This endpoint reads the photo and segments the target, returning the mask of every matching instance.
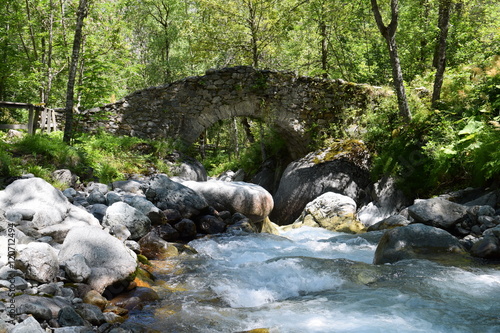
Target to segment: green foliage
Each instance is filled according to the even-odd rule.
[[[440,110],[430,110],[428,101],[413,94],[411,97],[413,110],[417,111],[413,122],[408,125],[401,124],[397,117],[395,101],[385,100],[378,107],[367,114],[365,120],[367,131],[364,136],[367,144],[375,154],[373,172],[375,177],[385,174],[395,175],[404,189],[411,195],[428,195],[452,188],[471,186],[483,186],[500,177],[500,164],[498,148],[500,144],[500,115],[498,107],[499,93],[497,82],[500,76],[498,57],[494,57],[484,67],[470,67],[468,71],[450,71],[446,75]],[[417,84],[425,84],[425,79],[420,78]]]
[[[39,134],[31,136],[26,135],[20,139],[9,142],[5,139],[0,140],[0,178],[6,178],[10,176],[18,176],[24,173],[30,173],[47,180],[60,187],[60,184],[55,184],[51,178],[52,172],[58,169],[67,168],[81,177],[94,177],[101,182],[108,183],[116,180],[125,179],[132,174],[148,174],[152,172],[169,173],[169,166],[163,159],[171,149],[172,145],[168,142],[147,140],[129,137],[119,137],[103,133],[97,135],[81,134],[73,146],[69,146],[62,142],[62,132],[54,132],[49,135],[45,134]],[[94,180],[92,178],[83,178],[82,181]],[[89,174],[89,170],[93,170],[93,174]]]
[[[228,170],[234,170],[243,169],[247,175],[254,175],[262,165],[264,158],[274,158],[283,159],[287,155],[285,142],[282,135],[281,135],[260,120],[249,120],[250,128],[249,128],[252,139],[248,137],[249,133],[244,128],[242,118],[237,118],[219,122],[207,130],[205,154],[197,156],[201,161],[210,176],[217,176]]]
[[[146,140],[134,137],[124,136],[116,136],[102,132],[96,135],[80,134],[76,141],[75,148],[83,152],[87,165],[94,170],[94,175],[99,178],[101,182],[107,183],[121,179],[125,179],[132,174],[147,174],[153,171],[167,173],[169,172],[169,168],[162,159],[172,147],[169,143],[150,140]]]

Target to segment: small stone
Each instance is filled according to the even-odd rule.
[[[19,276],[15,276],[14,279],[14,285],[16,290],[24,290],[28,288],[28,284],[26,280]],[[10,288],[11,284],[12,283],[8,280],[0,280],[0,286],[7,288]]]
[[[101,310],[98,306],[86,303],[82,303],[84,304],[79,304],[75,306],[75,309],[78,314],[85,320],[89,322],[94,326],[98,326],[106,322],[106,320]]]
[[[58,322],[62,327],[67,326],[84,326],[85,322],[81,316],[71,307],[64,307],[59,311],[58,318]]]
[[[106,322],[112,324],[118,323],[122,323],[127,319],[123,317],[116,314],[112,312],[106,312],[102,315],[104,315]]]
[[[105,308],[108,303],[108,302],[105,297],[104,297],[96,291],[95,290],[91,290],[84,296],[83,301],[84,303],[91,304],[96,306],[102,310]]]
[[[43,329],[35,318],[31,316],[29,316],[22,322],[16,325],[10,332],[11,333],[45,333],[47,332]]]

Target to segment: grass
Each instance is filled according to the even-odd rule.
[[[52,173],[58,169],[68,169],[80,177],[82,181],[98,181],[104,183],[109,183],[113,181],[126,179],[133,174],[149,174],[155,172],[169,173],[169,167],[164,158],[172,149],[168,142],[161,141],[145,140],[137,138],[116,136],[106,133],[92,134],[80,134],[76,139],[72,147],[62,142],[62,132],[55,132],[50,134],[38,134],[31,136],[25,135],[21,138],[9,139],[4,133],[0,134],[0,179],[19,176],[27,173],[31,173],[50,182],[55,186],[59,188],[63,186],[52,179]]]

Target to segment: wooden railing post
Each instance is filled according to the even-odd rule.
[[[33,105],[29,105],[28,111],[29,109],[28,120],[28,133],[29,135],[33,135],[35,130],[35,127],[34,122],[35,124],[34,117],[34,107]]]

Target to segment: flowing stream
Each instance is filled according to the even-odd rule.
[[[161,332],[240,332],[265,327],[271,332],[493,332],[500,332],[500,271],[497,266],[461,267],[445,266],[426,260],[409,260],[390,265],[372,266],[373,257],[381,232],[353,235],[331,232],[323,229],[303,227],[283,233],[279,236],[266,234],[224,235],[194,240],[190,244],[199,254],[157,263],[161,268],[156,272],[162,282],[156,288],[161,297],[160,301],[132,314],[130,320],[142,323]]]

